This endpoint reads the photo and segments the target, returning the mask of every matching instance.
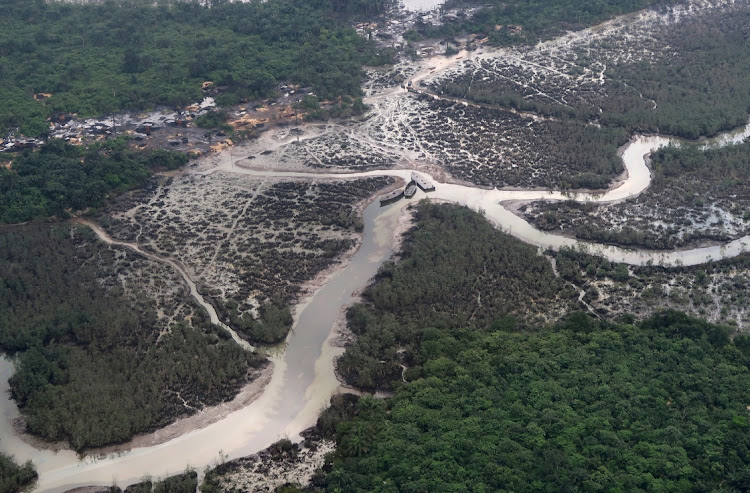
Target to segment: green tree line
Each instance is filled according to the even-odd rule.
[[[16,373],[10,379],[11,394],[21,410],[28,431],[51,441],[66,440],[77,451],[127,440],[137,433],[150,431],[167,424],[180,415],[193,413],[199,406],[216,404],[232,397],[247,380],[249,371],[264,364],[262,356],[245,352],[198,310],[191,320],[178,320],[166,327],[158,319],[154,302],[145,291],[138,295],[139,303],[133,303],[120,286],[116,252],[97,241],[88,229],[66,225],[31,224],[4,228],[0,233],[0,348],[15,354]]]
[[[405,236],[399,263],[386,262],[379,271],[373,284],[363,292],[364,303],[353,306],[347,313],[348,326],[358,338],[338,361],[338,370],[350,384],[366,389],[387,388],[391,381],[401,377],[401,364],[409,367],[407,377],[420,375],[419,350],[424,321],[428,319],[433,326],[444,328],[465,327],[484,327],[493,323],[516,325],[520,321],[523,325],[561,306],[569,306],[577,293],[555,276],[548,260],[536,254],[536,248],[497,231],[484,217],[466,208],[452,205],[435,205],[425,201],[418,205],[415,227]]]
[[[0,135],[17,126],[28,136],[42,135],[46,129],[45,117],[58,112],[71,112],[86,116],[165,105],[181,107],[202,98],[201,83],[210,80],[223,90],[218,102],[223,105],[235,104],[241,100],[263,98],[275,94],[279,82],[287,81],[313,87],[317,95],[325,99],[342,95],[359,96],[362,64],[378,64],[390,59],[335,16],[359,12],[366,6],[361,2],[328,0],[248,2],[214,1],[210,3],[133,0],[111,0],[83,5],[39,0],[9,0],[3,3],[3,15],[0,19],[0,96],[4,103],[0,109]],[[40,92],[53,95],[43,101],[35,101],[32,96]],[[377,11],[383,8],[376,2]]]
[[[425,321],[420,348],[422,377],[398,386],[394,397],[386,401],[362,398],[348,417],[332,424],[324,412],[323,423],[333,427],[338,446],[331,470],[322,482],[324,491],[381,492],[414,491],[716,491],[739,492],[748,488],[750,448],[745,392],[750,381],[750,339],[743,334],[730,341],[729,330],[676,312],[666,312],[637,324],[597,322],[577,313],[551,328],[519,331],[496,327],[469,329],[440,329]]]
[[[182,154],[164,150],[142,152],[130,150],[125,140],[118,139],[86,148],[72,146],[62,141],[53,140],[44,145],[38,152],[26,151],[15,159],[10,168],[0,167],[0,223],[14,223],[54,215],[65,217],[68,209],[81,210],[102,205],[108,194],[143,184],[154,170],[174,169],[186,163],[188,158]]]
[[[20,467],[13,459],[13,457],[0,452],[0,493],[16,493],[31,484],[37,478],[37,474],[34,469],[33,464],[29,461]]]
[[[139,483],[126,487],[124,493],[195,493],[198,486],[197,473],[194,469],[187,469],[184,473],[172,476],[159,481],[153,481],[150,479],[146,479]]]

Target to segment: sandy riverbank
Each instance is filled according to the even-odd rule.
[[[346,314],[349,308],[353,305],[362,302],[362,293],[370,284],[369,282],[352,294],[354,298],[351,303],[345,305],[340,308],[334,325],[332,329],[332,336],[329,343],[333,347],[342,349],[355,339],[355,336],[348,327],[346,319]],[[396,226],[391,235],[391,242],[393,253],[392,259],[397,259],[400,253],[404,238],[405,233],[414,227],[416,220],[416,208],[413,207],[414,203],[404,204],[397,220]],[[349,391],[359,394],[360,391],[346,384],[336,369],[336,362],[334,362],[334,370],[337,379],[343,388]]]

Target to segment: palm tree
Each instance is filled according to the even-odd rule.
[[[360,421],[351,426],[347,426],[348,430],[343,435],[340,446],[342,453],[348,456],[362,456],[370,451],[374,433],[372,428],[365,423]]]

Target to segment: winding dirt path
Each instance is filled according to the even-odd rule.
[[[239,336],[232,328],[221,322],[216,311],[212,305],[204,299],[202,295],[198,292],[196,284],[189,274],[186,268],[178,261],[145,251],[136,244],[116,240],[111,237],[97,224],[92,221],[81,218],[75,218],[74,222],[81,224],[91,229],[97,236],[102,241],[108,244],[126,248],[148,258],[168,265],[178,272],[182,277],[189,289],[190,294],[196,301],[201,306],[206,310],[212,323],[218,325],[228,332],[236,343],[244,349],[250,351],[255,351],[255,347],[250,344]]]

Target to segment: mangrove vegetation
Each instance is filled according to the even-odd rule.
[[[216,404],[232,397],[247,380],[251,370],[264,364],[264,358],[241,350],[223,330],[211,324],[198,308],[180,312],[180,303],[189,303],[187,299],[171,300],[166,307],[177,311],[171,324],[157,316],[155,286],[142,277],[155,267],[137,264],[138,256],[127,256],[98,242],[86,227],[34,224],[21,227],[5,227],[0,233],[0,348],[15,355],[16,373],[10,378],[11,394],[20,409],[28,431],[51,441],[67,441],[77,451],[127,440],[137,433],[153,430],[184,414],[191,414],[204,405]],[[141,273],[128,283],[118,279],[126,268]]]
[[[68,217],[68,211],[78,211],[102,205],[109,193],[121,191],[144,184],[153,171],[174,169],[186,163],[188,159],[182,154],[164,150],[156,150],[144,152],[129,150],[126,140],[117,139],[85,148],[71,145],[59,140],[50,140],[38,152],[26,151],[15,159],[9,168],[0,167],[0,223],[16,223],[49,216]]]
[[[13,459],[13,457],[0,452],[0,493],[15,493],[22,490],[36,480],[37,475],[31,462],[27,462],[20,467]]]
[[[277,0],[266,2],[184,2],[133,0],[99,2],[82,5],[69,2],[11,0],[3,3],[3,15],[0,19],[0,98],[4,103],[0,111],[0,136],[19,126],[21,133],[31,137],[42,136],[49,127],[45,120],[53,114],[74,113],[84,117],[157,106],[182,107],[203,98],[202,83],[209,80],[222,90],[216,101],[223,106],[276,94],[278,84],[285,81],[312,87],[318,96],[325,99],[343,95],[359,96],[363,63],[378,64],[388,60],[388,55],[381,53],[346,24],[336,19],[337,14],[358,13],[365,7],[364,2],[316,0],[305,1]]]

